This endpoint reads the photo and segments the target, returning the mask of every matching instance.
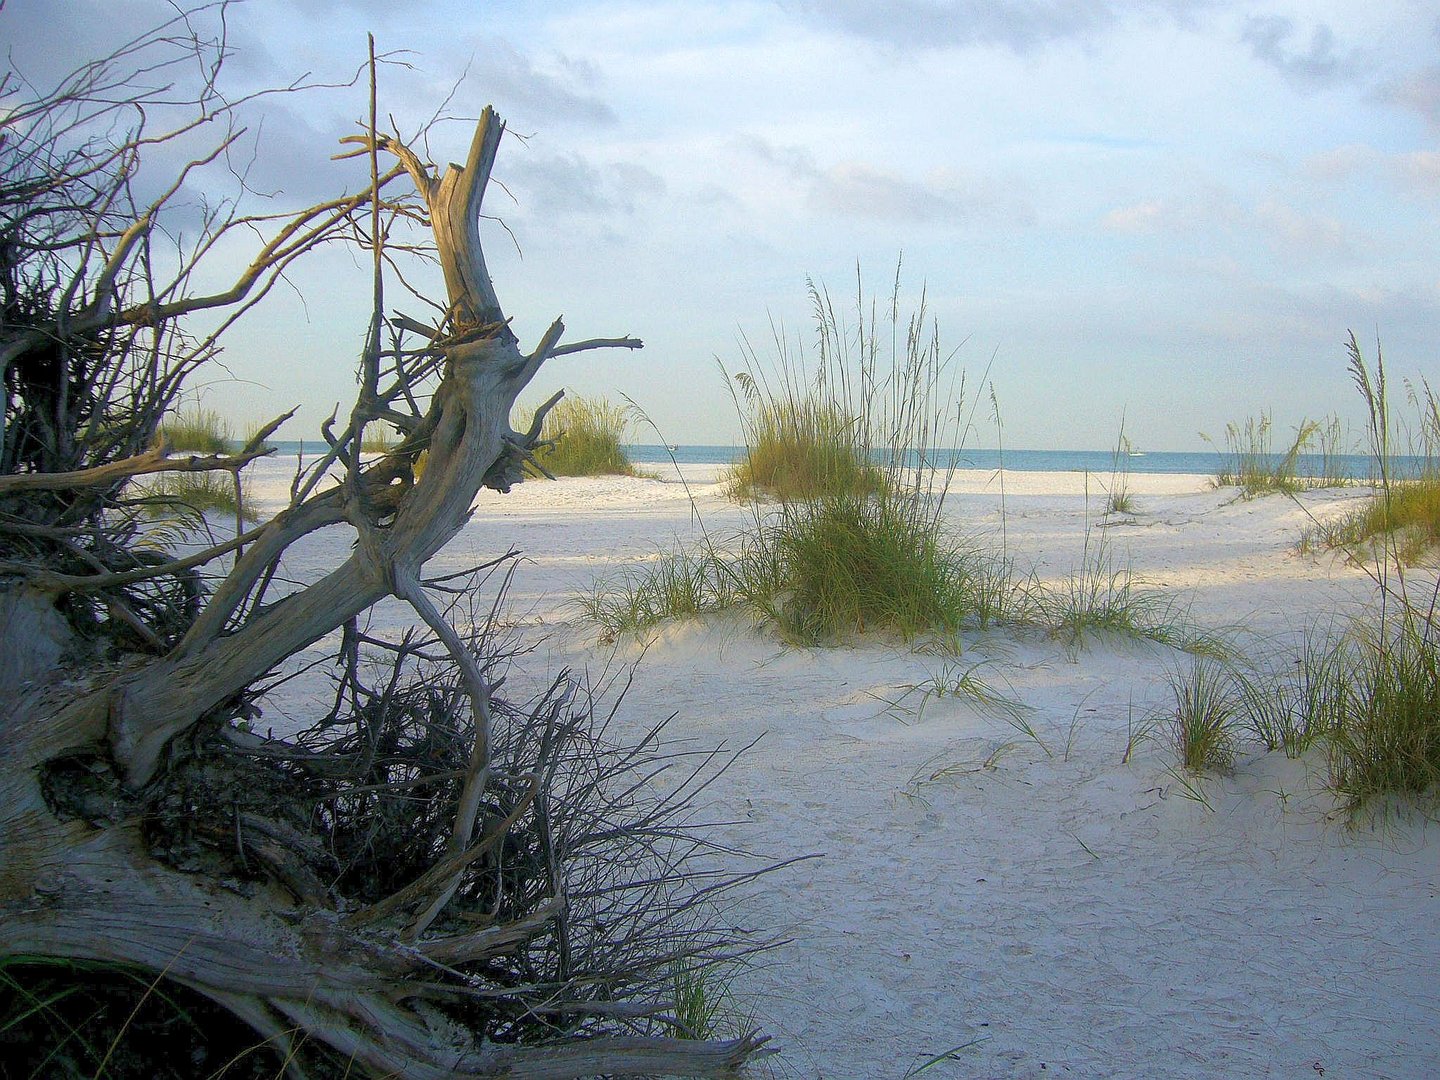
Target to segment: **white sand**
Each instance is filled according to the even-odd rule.
[[[954,1047],[925,1077],[1432,1077],[1440,1072],[1440,829],[1408,818],[1350,830],[1320,787],[1325,761],[1251,752],[1232,775],[1201,782],[1210,809],[1184,794],[1163,741],[1147,742],[1123,765],[1128,730],[1167,705],[1167,674],[1186,659],[1159,646],[1091,643],[1076,655],[1044,637],[974,635],[963,663],[1026,705],[1040,743],[961,698],[928,698],[917,690],[945,661],[885,642],[822,650],[789,649],[734,618],[669,625],[646,644],[621,643],[617,657],[641,662],[622,713],[638,732],[675,711],[671,737],[736,747],[763,736],[704,796],[704,814],[727,822],[722,839],[773,861],[812,852],[825,856],[768,876],[743,910],[748,925],[790,938],[734,988],[784,1052],[759,1071],[780,1077],[895,1078]],[[1103,536],[1115,562],[1176,597],[1204,626],[1239,626],[1261,641],[1281,642],[1310,624],[1361,611],[1372,590],[1363,574],[1331,558],[1299,558],[1292,548],[1308,517],[1339,512],[1357,491],[1235,502],[1199,477],[1131,475],[1128,486],[1141,511],[1131,523],[1099,529],[1100,483],[1078,474],[1006,473],[1003,535],[1011,555],[1043,579],[1062,579]],[[708,532],[722,538],[744,521],[705,468],[686,467],[689,483],[610,479],[526,483],[507,497],[486,493],[466,530],[430,565],[433,573],[522,547],[512,606],[547,639],[524,676],[539,680],[562,664],[598,670],[613,658],[571,605],[596,577]],[[960,476],[946,505],[958,529],[1001,543],[1000,479],[991,473]],[[338,529],[290,560],[296,574],[313,573],[341,559],[350,538]],[[381,630],[410,620],[393,604],[376,616]],[[258,487],[278,497],[277,465]],[[295,686],[288,708],[304,713],[305,691]]]

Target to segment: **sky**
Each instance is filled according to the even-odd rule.
[[[1122,432],[1140,450],[1200,450],[1230,422],[1270,412],[1278,431],[1334,412],[1359,433],[1361,406],[1347,373],[1344,340],[1352,329],[1370,353],[1379,339],[1393,383],[1440,375],[1440,15],[1431,1],[1229,2],[1222,0],[745,0],[618,2],[252,0],[229,9],[226,84],[237,92],[294,80],[347,81],[366,57],[366,32],[399,61],[380,70],[380,109],[407,138],[438,115],[426,138],[433,161],[463,160],[475,115],[492,103],[516,136],[502,143],[482,236],[498,294],[525,346],[563,314],[570,339],[638,335],[643,352],[584,353],[550,361],[524,400],[538,401],[554,389],[635,402],[653,424],[636,442],[732,443],[741,429],[724,375],[743,366],[747,341],[763,363],[774,362],[778,334],[794,359],[812,340],[807,282],[827,289],[845,314],[857,295],[888,297],[900,266],[901,312],[924,308],[981,406],[967,445],[1046,449],[1108,449]],[[335,405],[348,412],[370,299],[364,255],[323,252],[229,335],[224,368],[196,388],[202,402],[244,426],[301,405],[282,437],[311,438]],[[364,163],[329,160],[367,108],[364,88],[355,86],[268,98],[249,115],[250,185],[277,207],[316,201],[365,184]],[[32,83],[60,74],[122,27],[142,27],[167,7],[156,0],[9,0],[0,11],[0,44]],[[217,253],[221,265],[245,255],[239,242]]]

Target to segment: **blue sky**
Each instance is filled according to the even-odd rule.
[[[408,133],[441,108],[454,119],[431,130],[430,154],[440,162],[464,157],[469,118],[490,102],[524,138],[503,145],[490,205],[516,237],[490,227],[486,251],[502,302],[526,343],[561,313],[574,338],[631,333],[646,339],[644,352],[562,357],[540,374],[535,398],[557,387],[637,401],[671,442],[730,442],[739,428],[718,367],[738,368],[742,333],[765,352],[773,324],[800,341],[808,337],[806,276],[849,298],[859,265],[868,291],[886,293],[899,257],[910,297],[925,288],[931,314],[973,382],[990,365],[1008,447],[1105,448],[1121,427],[1141,449],[1198,449],[1229,422],[1270,409],[1281,429],[1332,411],[1359,422],[1342,346],[1349,328],[1371,346],[1378,333],[1393,377],[1440,375],[1440,15],[1431,3],[979,0],[671,2],[251,2],[230,11],[231,76],[237,88],[348,75],[364,59],[366,30],[412,65],[381,72],[381,107]],[[227,369],[205,388],[205,401],[243,424],[299,403],[303,416],[282,434],[308,437],[336,403],[347,409],[369,292],[359,259],[325,254],[230,339]],[[265,108],[252,182],[300,203],[364,182],[355,165],[329,162],[336,141],[364,113],[364,93],[354,88],[275,99]],[[0,37],[36,80],[116,25],[143,25],[154,0],[11,0],[0,14]],[[995,445],[994,429],[979,430],[971,445]]]

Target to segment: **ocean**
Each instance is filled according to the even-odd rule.
[[[1215,475],[1225,463],[1226,455],[1216,450],[1193,452],[1152,452],[1118,455],[1112,450],[1034,450],[967,448],[931,451],[929,461],[936,466],[993,471],[1003,466],[1008,470],[1030,472],[1086,472],[1105,475],[1123,471],[1134,473]],[[631,444],[625,448],[634,464],[661,464],[673,460],[680,464],[729,464],[736,460],[745,448],[732,445],[681,445]],[[1333,455],[1329,463],[1354,480],[1371,480],[1375,474],[1374,460],[1367,455]],[[322,446],[319,440],[305,442],[278,440],[275,445],[281,456],[317,452]],[[1323,475],[1324,459],[1319,455],[1304,454],[1297,459],[1297,471],[1300,476]],[[1393,475],[1414,475],[1421,470],[1425,459],[1407,456],[1394,459]]]
[[[1125,471],[1132,473],[1215,475],[1224,465],[1227,456],[1218,451],[1130,453],[1117,456],[1113,450],[1031,450],[965,449],[930,451],[929,462],[938,467],[993,471],[1003,466],[1008,470],[1034,472],[1086,472],[1105,475]],[[636,443],[625,448],[635,464],[663,463],[672,460],[680,464],[729,464],[743,453],[743,447],[710,445],[682,445],[671,447]],[[1374,460],[1367,455],[1340,455],[1330,457],[1330,468],[1339,468],[1351,479],[1368,480],[1374,475]],[[1299,476],[1324,475],[1325,460],[1319,455],[1301,454],[1296,461]],[[1416,457],[1396,458],[1395,475],[1419,472],[1423,459]],[[1273,464],[1279,464],[1280,456],[1275,454]]]

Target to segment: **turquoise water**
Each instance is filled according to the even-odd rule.
[[[1108,475],[1119,470],[1134,473],[1215,475],[1222,467],[1225,456],[1216,451],[1186,452],[1153,452],[1116,457],[1113,450],[1006,450],[1002,454],[1005,468],[1016,471],[1087,472]],[[729,445],[682,445],[671,448],[650,444],[636,444],[625,447],[634,463],[644,465],[674,461],[680,464],[730,464],[744,449]],[[995,449],[961,449],[932,451],[929,461],[936,466],[993,471],[1001,466],[1002,452]],[[1374,475],[1374,460],[1365,455],[1341,455],[1331,463],[1339,465],[1352,479],[1367,480]],[[1320,474],[1322,459],[1317,455],[1300,455],[1296,465],[1300,476]],[[1394,473],[1400,477],[1420,471],[1423,459],[1416,457],[1396,458]],[[281,440],[275,445],[282,456],[295,454],[301,451],[301,442]],[[303,443],[306,453],[318,452],[323,444],[318,441]]]
[[[1216,475],[1224,463],[1224,456],[1216,451],[1190,452],[1160,452],[1124,455],[1118,458],[1112,450],[1008,450],[1003,451],[1003,467],[1013,471],[1086,472],[1108,475],[1113,472]],[[682,445],[669,449],[663,446],[636,444],[626,448],[635,464],[663,463],[672,459],[681,464],[729,464],[744,450],[733,446]],[[1002,465],[1002,452],[993,448],[932,451],[929,461],[936,466],[993,471]],[[1362,455],[1342,455],[1331,460],[1354,479],[1370,479],[1373,471],[1373,459]],[[1303,476],[1320,474],[1323,460],[1317,455],[1301,455],[1297,461],[1297,472]],[[1397,461],[1397,474],[1418,470],[1421,458],[1402,458]]]

